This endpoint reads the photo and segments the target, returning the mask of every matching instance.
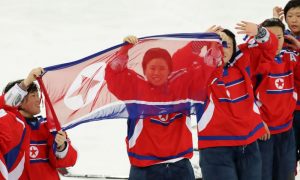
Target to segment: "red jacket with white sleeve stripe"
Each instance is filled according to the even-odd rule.
[[[266,132],[258,108],[255,103],[251,78],[250,60],[256,56],[258,58],[255,60],[264,62],[260,68],[261,71],[265,71],[269,68],[268,59],[275,56],[277,47],[277,39],[272,33],[268,32],[264,38],[263,38],[265,42],[260,41],[256,46],[245,46],[246,48],[240,46],[236,53],[234,62],[233,62],[227,67],[219,67],[211,78],[208,90],[209,98],[206,103],[206,108],[204,113],[198,122],[198,146],[200,149],[204,148],[224,146],[236,146],[247,145],[255,141]]]

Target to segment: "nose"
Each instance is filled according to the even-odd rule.
[[[160,74],[159,69],[155,69],[153,72],[154,75],[156,75]]]
[[[41,102],[41,100],[42,98],[38,96],[35,98],[36,103],[37,102]]]
[[[292,22],[296,22],[297,20],[297,19],[294,15],[291,19]]]

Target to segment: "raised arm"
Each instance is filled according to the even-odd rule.
[[[44,71],[41,67],[39,67],[31,70],[31,71],[25,79],[19,84],[17,84],[8,91],[9,92],[4,93],[3,97],[0,98],[0,108],[3,108],[5,105],[10,106],[16,107],[19,106],[24,97],[27,95],[27,89],[32,82],[36,80],[36,78],[40,76]]]
[[[240,23],[237,23],[235,29],[239,30],[236,32],[239,34],[244,34],[254,38],[254,39],[262,48],[267,49],[273,49],[271,50],[277,49],[277,43],[275,35],[271,33],[265,28],[254,23],[245,21],[241,21]]]
[[[175,71],[186,68],[192,69],[197,67],[197,65],[202,65],[200,64],[204,63],[209,66],[213,67],[217,64],[221,64],[222,62],[222,54],[220,50],[220,46],[217,42],[199,41],[191,41],[183,47],[179,49],[174,53],[172,58],[173,62],[173,71]],[[205,31],[208,33],[214,33],[218,34],[221,38],[225,38],[228,37],[223,35],[225,34],[220,31],[224,29],[220,26],[215,25],[210,27],[210,28]]]
[[[108,68],[111,68],[112,71],[121,71],[127,68],[128,58],[128,53],[129,49],[133,47],[138,42],[138,38],[134,36],[131,35],[126,37],[123,40],[123,42],[127,42],[128,44],[121,47],[119,51],[116,52],[116,53],[109,62],[108,64]]]
[[[251,63],[252,72],[255,72],[252,74],[255,74],[259,72],[262,73],[266,73],[268,70],[269,66],[269,62],[270,62],[275,58],[277,49],[278,49],[278,41],[276,36],[265,28],[250,22],[243,21],[240,23],[238,23],[236,29],[238,30],[238,34],[245,34],[251,37],[249,41],[246,43],[239,45],[239,49],[245,54],[249,54],[249,58],[244,59],[252,62],[245,62],[247,61],[241,62],[247,64]]]
[[[284,36],[285,40],[284,46],[288,48],[289,49],[291,49],[295,51],[300,52],[300,41],[293,36],[291,35],[286,35]]]
[[[212,73],[216,68],[217,64],[222,63],[222,57],[221,46],[218,42],[202,41],[191,41],[186,45],[178,50],[174,53],[172,58],[173,62],[173,69],[175,70],[174,75],[179,81],[184,82],[185,86],[189,88],[189,98],[198,101],[203,101],[206,99],[207,93],[206,94],[207,88],[208,80]]]
[[[273,8],[273,18],[277,18],[281,20],[282,22],[284,18],[284,12],[282,7],[277,6]]]
[[[138,41],[138,39],[134,36],[128,36],[124,38],[124,42],[130,43],[126,45],[125,45],[111,57],[111,59],[108,64],[105,71],[105,78],[109,91],[113,94],[120,100],[124,100],[131,99],[135,96],[137,91],[136,87],[138,87],[137,85],[137,81],[142,81],[142,77],[139,75],[133,70],[131,70],[127,68],[128,58],[128,53],[129,49],[133,47]]]

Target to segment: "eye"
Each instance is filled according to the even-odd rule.
[[[160,67],[159,69],[162,71],[166,69],[165,67]]]
[[[33,97],[39,97],[39,94],[35,92],[33,93],[31,93],[30,96]]]

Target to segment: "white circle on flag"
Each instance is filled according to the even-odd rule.
[[[35,146],[30,146],[30,151],[29,151],[31,159],[32,158],[36,158],[38,156],[39,152],[38,148]]]
[[[70,87],[64,98],[64,102],[67,107],[73,110],[77,110],[89,104],[94,101],[98,92],[103,84],[104,80],[106,64],[107,63],[101,62],[97,63],[95,63],[85,68],[79,73]],[[78,91],[79,93],[82,88],[87,88],[87,92],[82,92],[86,94],[84,94],[80,93],[76,94]],[[87,79],[85,82],[83,78]]]
[[[284,79],[280,78],[277,78],[275,81],[275,85],[277,89],[283,89],[284,85]]]

